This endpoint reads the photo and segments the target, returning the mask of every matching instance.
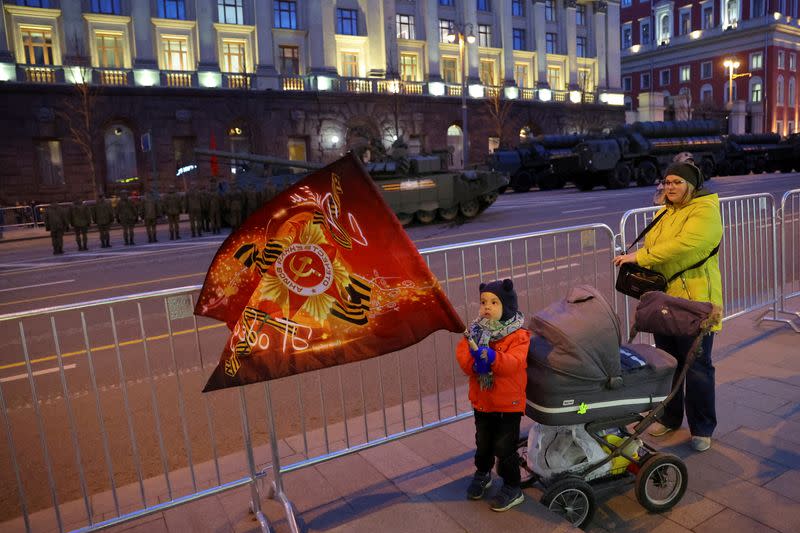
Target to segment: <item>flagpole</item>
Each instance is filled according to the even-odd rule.
[[[264,387],[269,418],[270,443],[272,452],[272,465],[274,478],[272,486],[272,492],[271,497],[277,500],[283,505],[288,525],[292,533],[300,533],[292,503],[289,500],[284,491],[281,474],[277,434],[269,384],[269,381],[264,381]]]
[[[250,433],[249,422],[244,391],[244,387],[239,386],[240,397],[241,415],[245,445],[245,451],[248,459],[251,493],[251,510],[257,518],[263,533],[268,533],[272,530],[267,521],[265,516],[262,511],[260,501],[260,496],[257,484],[258,483],[251,437]]]

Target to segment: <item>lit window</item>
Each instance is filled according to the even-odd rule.
[[[513,28],[513,50],[526,50],[525,30],[523,29]]]
[[[762,85],[760,82],[752,83],[751,94],[751,102],[758,103],[762,101]]]
[[[37,167],[38,165],[40,183],[44,185],[61,185],[65,184],[60,141],[54,140],[45,140],[36,142]]]
[[[524,4],[522,0],[512,0],[512,16],[517,16],[521,17],[525,15],[524,8]]]
[[[345,77],[352,77],[350,78],[358,77],[359,73],[358,64],[358,55],[353,53],[344,53],[341,55],[342,69],[342,75]]]
[[[50,4],[49,0],[16,0],[16,4],[20,6],[35,7],[45,8],[49,8]]]
[[[448,37],[453,27],[453,21],[446,19],[439,19],[439,41],[445,43],[449,42]]]
[[[120,0],[92,0],[92,4],[91,8],[93,13],[105,14],[120,15],[121,13],[120,4]]]
[[[235,24],[243,24],[243,0],[218,0],[218,19],[220,23]]]
[[[757,52],[750,55],[750,70],[760,69],[764,68],[763,67],[763,55],[761,52]]]
[[[553,33],[546,33],[546,53],[554,54],[558,52],[557,45],[557,34]]]
[[[682,82],[686,82],[690,81],[691,77],[691,69],[689,65],[685,65],[680,67],[680,81]]]
[[[550,89],[555,90],[564,90],[564,86],[561,77],[561,72],[560,68],[556,67],[548,66],[547,71],[547,79]]]
[[[780,69],[784,69],[785,67],[785,55],[784,51],[778,51],[777,58],[777,68]]]
[[[586,25],[586,6],[582,4],[578,4],[576,8],[576,25],[581,26]]]
[[[230,73],[242,73],[246,72],[246,63],[245,44],[243,41],[231,40],[223,40],[222,45],[223,66],[222,66],[223,72]]]
[[[415,39],[415,21],[413,15],[396,14],[396,24],[397,38],[402,39]]]
[[[25,58],[27,64],[36,65],[53,65],[53,53],[52,34],[50,30],[41,30],[21,28],[21,33]]]
[[[178,71],[189,70],[188,49],[188,43],[186,38],[164,37],[162,40],[162,45],[164,68],[166,70]]]
[[[554,22],[556,20],[555,9],[555,0],[545,0],[545,17],[546,21],[550,22]]]
[[[350,9],[337,8],[336,33],[347,35],[358,35],[358,14],[356,10]]]
[[[275,28],[292,29],[297,29],[297,8],[296,1],[292,0],[275,0],[273,5],[274,7],[274,22],[273,24]]]
[[[299,75],[299,48],[296,46],[279,46],[280,73],[284,76],[295,76]]]
[[[584,36],[578,36],[576,39],[576,57],[587,57],[587,38]]]
[[[171,19],[186,20],[185,0],[158,0],[158,17]]]
[[[495,86],[495,64],[493,60],[481,60],[480,63],[479,77],[482,84],[488,86]]]
[[[418,59],[416,54],[402,53],[400,56],[400,73],[402,81],[417,81],[417,67]]]
[[[492,47],[492,30],[491,26],[487,25],[478,25],[478,40],[479,46],[486,47]]]
[[[442,70],[441,74],[444,81],[447,83],[453,84],[458,83],[458,64],[457,59],[453,58],[442,58]]]
[[[518,87],[523,88],[529,87],[528,72],[528,65],[523,63],[516,63],[514,67],[514,78],[516,83]]]
[[[582,92],[593,92],[594,90],[593,72],[591,69],[583,68],[578,68],[578,83],[579,87]]]
[[[123,51],[124,53],[123,37],[118,34],[110,34],[97,32],[95,39],[98,57],[98,66],[102,68],[119,68],[123,67]]]

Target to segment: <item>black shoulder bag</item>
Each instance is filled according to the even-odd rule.
[[[699,267],[718,252],[719,243],[706,258],[676,273],[668,279],[662,274],[634,263],[625,263],[620,266],[615,287],[617,291],[637,299],[644,293],[652,291],[665,291],[669,283],[688,270]],[[648,231],[666,214],[665,210],[651,221],[625,251],[626,254]]]

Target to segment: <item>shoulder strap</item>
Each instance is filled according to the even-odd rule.
[[[648,232],[652,229],[652,228],[666,213],[666,209],[665,209],[647,225],[637,237],[628,247],[625,252],[626,253]]]
[[[707,260],[714,256],[718,252],[721,241],[720,241],[706,258],[678,272],[672,276],[668,279],[668,283],[676,279],[682,274],[687,271],[698,267],[703,265]]]

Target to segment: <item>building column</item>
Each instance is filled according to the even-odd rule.
[[[567,43],[568,69],[568,89],[573,90],[578,89],[577,78],[577,39],[576,12],[577,0],[566,0],[565,21],[565,32]]]
[[[7,36],[5,9],[3,9],[3,1],[0,0],[0,63],[16,63],[14,56],[8,45],[9,42]],[[5,81],[1,77],[0,81]],[[2,75],[1,71],[0,75]]]
[[[135,49],[136,53],[133,62],[133,69],[157,69],[158,65],[155,59],[155,53],[156,43],[154,43],[154,32],[151,20],[151,13],[150,2],[132,2],[131,6],[132,28],[134,28]]]
[[[335,0],[309,0],[306,13],[308,22],[310,57],[310,74],[324,74],[331,76],[337,76],[336,61],[335,20],[334,12],[335,6]],[[267,9],[273,9],[270,5]]]
[[[607,57],[607,87],[612,90],[621,91],[621,60],[620,37],[620,5],[619,0],[607,0],[607,37],[606,41]]]
[[[439,37],[438,16],[438,2],[424,2],[423,13],[424,26],[428,66],[428,81],[441,81],[441,58]]]
[[[537,59],[537,73],[538,87],[548,87],[547,70],[546,43],[546,33],[545,6],[543,0],[534,0],[533,9],[533,13],[535,36],[535,44]]]
[[[217,47],[216,43],[217,35],[213,25],[216,18],[217,3],[213,0],[197,0],[196,5],[196,16],[199,44],[199,50],[198,71],[219,71],[219,60]]]
[[[387,69],[387,47],[391,50],[389,57],[392,57],[395,69],[399,72],[399,56],[396,44],[396,39],[394,9],[394,2],[387,2],[386,9],[383,0],[367,0],[362,4],[362,9],[365,14],[365,20],[368,40],[367,77],[381,78],[385,77]]]
[[[607,59],[608,49],[607,44],[612,47],[614,43],[608,43],[607,38],[607,22],[606,18],[607,4],[606,0],[601,0],[594,3],[594,16],[595,44],[598,72],[597,89],[603,89],[607,88]]]
[[[503,70],[502,74],[504,86],[515,86],[514,73],[513,34],[512,17],[512,3],[510,2],[501,2],[500,23],[501,45],[503,49]]]
[[[90,65],[90,52],[87,48],[88,41],[85,34],[86,27],[82,18],[81,6],[81,2],[61,2],[61,15],[63,31],[64,52],[62,58],[63,65]]]
[[[270,2],[255,2],[254,6],[255,12],[255,24],[258,33],[256,41],[257,45],[256,68],[256,88],[261,89],[277,89],[279,85],[278,80],[279,74],[276,69],[274,63],[273,15],[273,7]]]
[[[479,58],[478,29],[477,22],[477,6],[476,2],[467,0],[462,3],[464,27],[465,33],[467,24],[472,24],[472,31],[476,38],[476,42],[470,45],[465,42],[468,68],[467,75],[467,82],[469,86],[470,81],[474,81],[479,79],[479,67],[480,63]]]

